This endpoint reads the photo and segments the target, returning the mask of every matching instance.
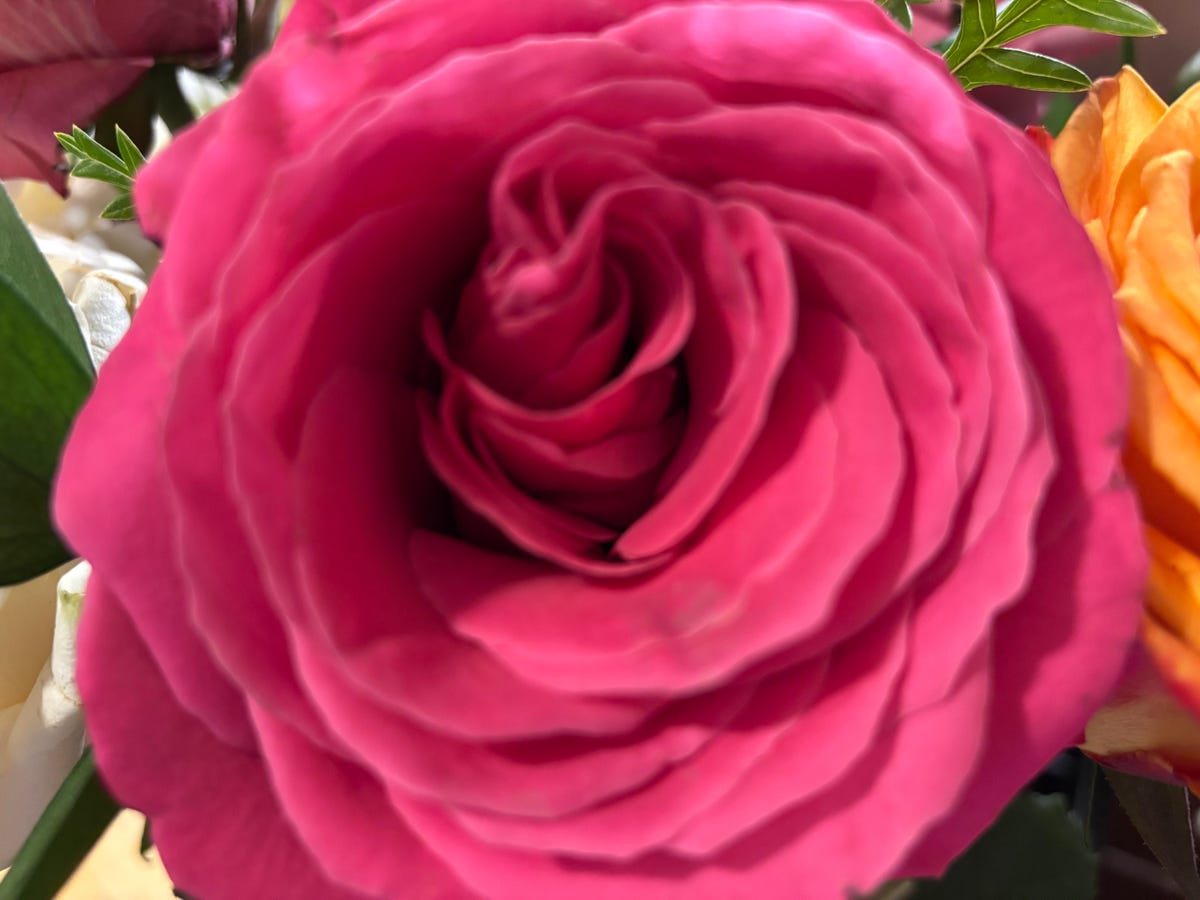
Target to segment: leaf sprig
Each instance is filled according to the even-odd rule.
[[[996,0],[957,0],[961,6],[961,23],[944,53],[947,66],[967,91],[988,84],[1004,85],[1034,90],[1063,92],[1087,90],[1091,83],[1089,77],[1077,67],[1046,55],[1007,46],[1016,39],[1052,26],[1072,26],[1096,32],[1126,37],[1144,37],[1162,34],[1163,30],[1156,20],[1139,7],[1125,0],[1012,0],[999,9]],[[911,28],[911,14],[907,4],[919,0],[876,0],[906,28]]]
[[[78,126],[74,127],[71,134],[56,133],[55,137],[64,150],[77,159],[71,173],[77,177],[102,181],[117,187],[118,195],[100,212],[103,218],[118,221],[128,221],[136,218],[132,196],[133,181],[139,168],[144,164],[145,158],[134,142],[118,125],[114,130],[119,155],[106,148]]]

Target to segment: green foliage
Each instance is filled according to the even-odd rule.
[[[100,213],[104,218],[120,221],[132,220],[136,217],[131,194],[134,176],[145,161],[143,154],[118,124],[114,130],[119,155],[105,147],[76,125],[70,134],[56,133],[59,144],[77,160],[71,173],[78,177],[103,181],[118,188],[118,196]]]
[[[1024,793],[1017,796],[984,834],[954,862],[940,879],[920,879],[886,886],[874,895],[874,900],[1018,900],[1090,900],[1095,896],[1097,877],[1097,855],[1087,847],[1081,825],[1067,810],[1061,796]]]
[[[1084,72],[1069,64],[1045,55],[1013,48],[994,48],[982,51],[960,70],[955,73],[967,91],[984,85],[1003,84],[1034,90],[1057,92],[1086,91],[1091,86],[1091,80]]]
[[[21,849],[10,871],[0,883],[0,900],[51,900],[77,867],[119,811],[119,807],[106,792],[98,777],[91,750],[87,749],[64,782]]]
[[[1014,40],[1045,28],[1062,25],[1073,26],[1103,33],[1129,37],[1150,36],[1163,33],[1160,25],[1141,9],[1123,0],[1013,0],[998,11],[996,0],[963,0],[960,27],[945,54],[946,64],[967,90],[991,83],[1044,91],[1085,91],[1091,83],[1086,74],[1069,64],[1037,54],[1005,47]]]
[[[77,411],[88,394],[94,376],[91,363],[77,324],[58,283],[4,191],[0,189],[0,584],[14,584],[35,576],[70,558],[51,525],[49,511],[51,485],[62,445]]]

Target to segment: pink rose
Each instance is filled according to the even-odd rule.
[[[890,876],[937,872],[1084,723],[1115,682],[1136,628],[1144,567],[1136,511],[1117,468],[1126,386],[1107,280],[1043,158],[1020,133],[966,99],[941,65],[866,0],[714,3],[390,0],[346,19],[314,0],[240,93],[152,164],[139,185],[139,209],[167,252],[130,334],[108,361],[66,452],[56,504],[61,528],[96,570],[83,625],[80,680],[98,762],[118,797],[146,812],[176,882],[201,897],[772,898],[835,898]]]
[[[53,133],[89,123],[102,108],[133,86],[158,57],[197,56],[216,63],[233,29],[237,0],[4,0],[0,5],[0,178],[43,178],[62,188],[63,174],[54,170],[59,152]]]

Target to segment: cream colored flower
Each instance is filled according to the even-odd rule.
[[[85,562],[67,570],[60,569],[16,587],[0,588],[0,866],[8,864],[83,749],[84,727],[75,680],[75,638],[81,601],[90,569]],[[55,595],[56,581],[58,603],[49,602]]]
[[[40,249],[62,285],[96,367],[101,365],[129,327],[133,314],[147,290],[142,269],[126,257],[112,251],[99,249],[32,226],[31,230]]]
[[[39,247],[63,288],[87,345],[94,365],[102,364],[131,323],[131,317],[146,292],[147,267],[157,263],[157,249],[143,238],[128,234],[123,227],[99,218],[99,212],[111,194],[96,191],[109,186],[97,182],[71,180],[71,196],[65,201],[41,183],[23,182],[7,185],[18,211],[26,221]],[[125,251],[139,253],[146,266],[113,247],[113,241],[119,235],[123,236],[114,243]]]
[[[43,233],[51,233],[94,249],[117,253],[134,263],[146,277],[153,273],[161,253],[157,245],[147,239],[136,223],[105,220],[100,217],[101,211],[116,195],[116,189],[102,181],[72,178],[68,180],[69,193],[65,199],[42,182],[15,180],[4,183],[18,211],[27,224]]]

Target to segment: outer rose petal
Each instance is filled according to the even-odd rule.
[[[120,603],[114,601],[106,586],[93,576],[80,633],[80,655],[106,661],[104,665],[80,669],[80,688],[88,714],[94,751],[107,782],[121,795],[147,813],[154,823],[155,843],[176,884],[184,891],[201,897],[252,896],[272,900],[353,900],[364,896],[327,880],[284,818],[256,754],[227,744],[180,707]],[[120,734],[107,727],[149,713],[163,726],[133,748],[105,736]],[[149,784],[141,775],[147,762],[163,774],[164,782]],[[91,710],[98,698],[102,709]]]

